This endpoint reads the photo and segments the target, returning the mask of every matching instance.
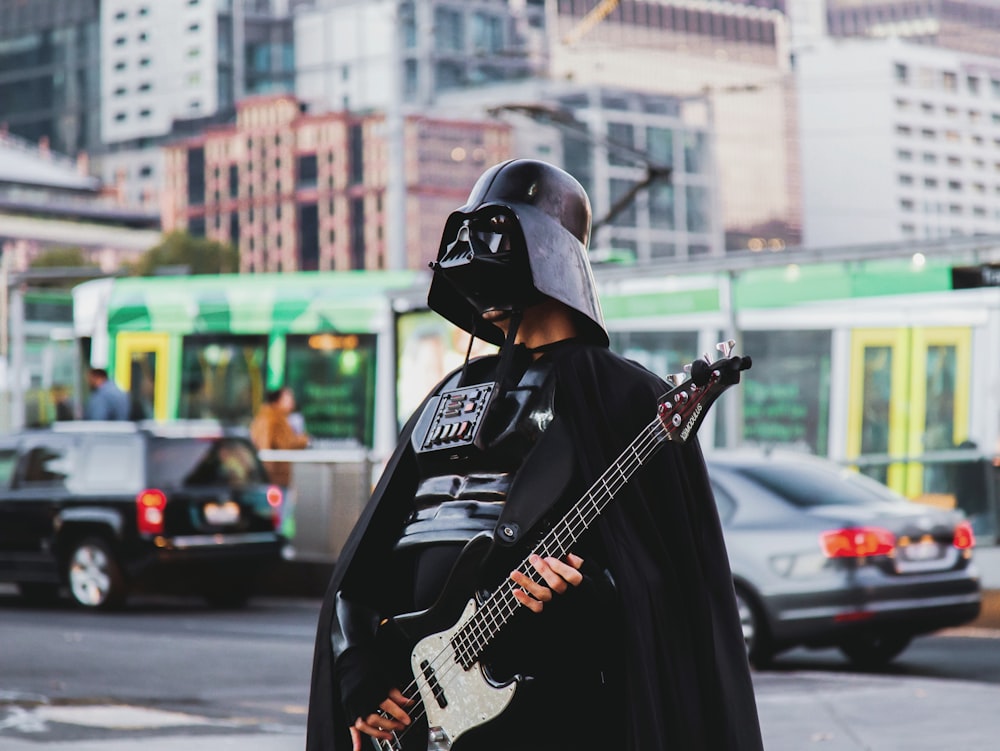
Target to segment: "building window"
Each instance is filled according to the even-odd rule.
[[[706,188],[699,186],[687,186],[685,191],[687,220],[687,228],[689,232],[698,232],[703,233],[710,231],[710,217],[709,192]]]
[[[188,204],[193,205],[204,205],[205,193],[205,156],[203,147],[196,147],[188,150],[187,161],[187,188]]]
[[[900,63],[895,63],[894,68],[895,79],[897,83],[903,84],[907,84],[909,79],[909,71],[907,65]]]
[[[318,169],[317,158],[315,154],[306,154],[298,157],[297,162],[297,180],[296,184],[297,188],[316,188],[318,179]]]
[[[351,269],[365,269],[365,219],[364,200],[360,198],[355,198],[350,200],[350,213]]]
[[[912,161],[913,153],[908,150],[899,149],[901,150],[897,150],[897,158],[901,161]]]
[[[350,184],[354,185],[362,183],[364,178],[363,141],[363,130],[361,124],[352,124],[349,129],[349,178]]]

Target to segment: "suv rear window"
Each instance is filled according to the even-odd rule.
[[[190,438],[151,438],[149,448],[149,484],[154,487],[212,485],[240,486],[267,482],[264,472],[252,446],[244,440],[235,438],[207,439]]]

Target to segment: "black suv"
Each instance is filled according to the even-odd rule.
[[[283,496],[282,489],[270,483],[253,447],[245,438],[218,433],[195,435],[165,434],[130,423],[76,422],[45,430],[30,430],[0,439],[0,581],[15,582],[26,599],[37,601],[54,600],[64,585],[77,605],[95,610],[120,607],[134,586],[202,594],[214,605],[236,607],[247,602],[260,575],[280,560],[285,541],[280,533]]]

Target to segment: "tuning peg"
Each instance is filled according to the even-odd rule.
[[[724,342],[720,342],[716,344],[716,349],[722,353],[723,357],[727,358],[731,355],[736,343],[732,338]]]
[[[664,377],[665,382],[670,386],[674,387],[678,386],[681,382],[678,377],[678,374],[669,374]]]
[[[692,369],[692,365],[690,363],[683,365],[683,370],[685,374],[690,375]]]

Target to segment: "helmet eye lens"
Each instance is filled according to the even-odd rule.
[[[509,235],[487,232],[475,232],[474,234],[481,244],[489,248],[490,253],[495,254],[502,251],[509,251],[511,246]]]
[[[493,254],[512,251],[512,235],[518,226],[516,220],[501,212],[474,222],[473,231],[475,238]]]

